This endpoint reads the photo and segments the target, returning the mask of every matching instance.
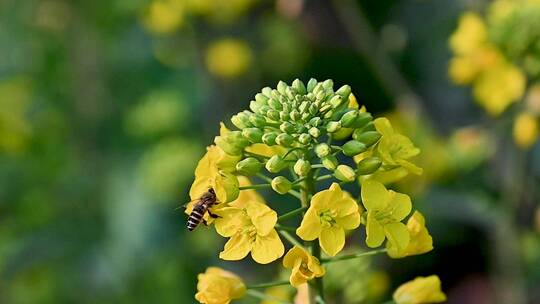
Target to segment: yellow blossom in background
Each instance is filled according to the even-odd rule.
[[[177,30],[184,24],[185,18],[185,5],[183,0],[153,0],[144,13],[142,19],[143,25],[151,32],[157,34],[169,34]]]
[[[484,22],[480,16],[471,12],[467,12],[460,17],[458,27],[454,33],[450,36],[449,42],[451,49],[457,54],[467,54],[475,51],[485,43],[487,39],[487,30]]]
[[[209,72],[215,76],[222,78],[235,78],[246,72],[252,60],[252,52],[247,43],[241,40],[232,38],[225,38],[214,42],[209,45],[205,57],[205,62]]]
[[[501,64],[491,68],[480,75],[474,85],[473,92],[474,96],[478,103],[484,107],[488,113],[494,116],[498,116],[511,104],[519,100],[523,95],[525,90],[526,80],[525,75],[516,67],[510,64]]]
[[[229,241],[225,244],[224,250],[218,255],[225,260],[240,260],[247,256],[250,251],[252,257],[257,263],[266,264],[276,260],[284,254],[284,247],[274,227],[277,221],[277,213],[263,203],[256,201],[250,201],[243,207],[226,207],[216,211],[220,217],[215,220],[216,231],[221,235],[225,237],[230,237]]]
[[[538,118],[531,114],[526,112],[521,112],[516,118],[514,122],[513,132],[513,136],[514,140],[518,147],[522,149],[526,149],[533,145],[536,141],[538,137],[539,131]]]
[[[27,80],[22,77],[17,77],[0,82],[0,153],[6,152],[12,154],[16,154],[24,151],[32,132],[30,121],[26,116],[29,109],[31,98],[31,89]]]
[[[403,284],[393,293],[393,298],[396,304],[415,304],[434,303],[438,303],[446,301],[446,296],[441,289],[441,282],[438,276],[434,275],[427,277],[418,277],[413,280]]]
[[[432,238],[427,229],[425,225],[425,219],[423,215],[419,212],[415,211],[409,219],[407,223],[407,229],[410,236],[410,240],[408,245],[403,251],[399,251],[397,248],[392,246],[392,242],[387,244],[388,255],[393,258],[399,258],[413,255],[417,255],[425,253],[431,251],[433,248],[433,242]]]
[[[279,286],[275,286],[267,288],[264,293],[268,298],[260,302],[259,304],[282,304],[283,302],[287,302],[291,300],[293,290],[290,286],[286,285],[283,285]]]
[[[409,196],[386,189],[382,183],[372,180],[367,180],[362,183],[361,194],[363,204],[367,211],[366,223],[366,235],[367,233],[366,243],[369,247],[374,248],[380,246],[386,238],[392,244],[388,245],[399,251],[403,251],[408,246],[410,238],[407,227],[401,221],[410,213],[412,206]]]
[[[296,231],[297,235],[304,240],[309,241],[319,238],[319,243],[325,253],[333,257],[344,248],[345,242],[345,230],[351,230],[357,228],[360,223],[360,210],[355,200],[346,192],[341,190],[339,184],[333,183],[329,189],[318,192],[311,199],[310,206],[302,220],[300,227]]]
[[[283,259],[283,266],[288,269],[292,269],[290,277],[290,282],[292,286],[297,287],[316,277],[322,277],[325,273],[325,269],[320,264],[319,260],[311,255],[305,249],[295,246],[289,250]]]
[[[226,304],[232,302],[230,300],[242,298],[246,292],[246,287],[242,280],[233,273],[217,267],[210,267],[203,273],[198,275],[197,292],[194,298],[201,303],[210,304]]]

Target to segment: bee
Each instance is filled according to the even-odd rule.
[[[206,212],[213,218],[217,218],[218,216],[210,212],[209,208],[217,203],[217,198],[214,190],[211,187],[208,191],[201,195],[199,199],[194,205],[187,222],[187,229],[192,232],[202,221],[206,226],[206,222],[203,218]]]

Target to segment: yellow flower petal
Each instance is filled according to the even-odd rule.
[[[373,122],[377,131],[383,136],[389,137],[393,135],[394,135],[394,131],[391,125],[389,120],[386,118],[378,118],[373,121]]]
[[[342,250],[345,244],[345,234],[343,228],[336,226],[325,228],[322,229],[319,241],[320,245],[324,252],[331,256],[334,256]]]
[[[306,241],[310,241],[316,239],[321,233],[321,224],[316,210],[310,207],[306,213],[301,223],[300,227],[296,230],[296,234],[302,239]]]
[[[391,244],[391,246],[396,248],[399,251],[403,251],[408,245],[410,240],[410,236],[406,226],[400,222],[391,223],[384,225],[384,232],[386,237]]]
[[[409,196],[405,194],[400,193],[390,190],[389,193],[391,198],[389,204],[390,209],[391,207],[392,218],[396,221],[400,221],[404,219],[411,212],[412,206],[411,200]]]
[[[251,250],[251,255],[254,260],[258,263],[262,264],[266,264],[276,260],[281,257],[284,253],[284,247],[276,231],[272,229],[268,235],[264,236],[257,235],[255,241]]]
[[[244,296],[246,292],[246,287],[240,278],[231,272],[215,267],[208,267],[206,272],[198,275],[197,291],[198,291],[195,297],[200,303],[217,304],[229,303],[231,300],[240,298]]]
[[[387,205],[390,199],[390,195],[382,183],[374,180],[365,180],[362,184],[361,190],[361,194],[362,200],[364,207],[368,210],[377,210],[384,209]]]
[[[366,245],[371,248],[375,248],[380,246],[383,242],[385,238],[385,235],[383,227],[374,217],[374,212],[368,212],[367,218],[366,231],[367,236],[366,239]]]
[[[415,304],[434,303],[438,303],[446,301],[446,295],[441,290],[441,282],[437,275],[432,275],[428,277],[419,277],[400,286],[393,294],[393,298],[396,304]]]
[[[433,242],[432,238],[427,229],[425,225],[425,220],[421,213],[416,210],[413,215],[409,219],[407,223],[407,229],[409,233],[410,239],[408,246],[403,250],[399,250],[399,248],[394,247],[389,241],[387,244],[387,251],[389,256],[393,258],[398,258],[425,253],[431,251],[433,248]]]
[[[232,207],[221,208],[217,213],[220,217],[215,220],[215,226],[216,230],[221,236],[226,237],[230,237],[237,233],[247,223],[249,223],[249,219],[244,211],[240,209]]]
[[[277,221],[277,216],[276,212],[271,209],[266,205],[260,202],[254,201],[250,201],[246,206],[246,211],[254,226],[256,227],[258,235],[264,236],[272,231]]]
[[[252,247],[251,241],[249,237],[245,234],[236,234],[231,237],[227,243],[225,244],[224,249],[219,255],[220,258],[224,260],[240,260],[247,256],[247,254],[251,251]]]
[[[358,211],[353,213],[346,216],[342,217],[335,218],[336,223],[343,228],[349,230],[356,229],[360,224],[360,214]]]

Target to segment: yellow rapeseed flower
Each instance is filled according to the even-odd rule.
[[[412,206],[409,196],[386,189],[382,183],[372,180],[366,180],[362,182],[361,195],[363,204],[367,211],[367,215],[365,220],[366,226],[366,235],[367,233],[366,243],[369,247],[374,248],[380,246],[386,238],[391,244],[388,245],[399,251],[403,251],[408,246],[410,238],[407,227],[401,221],[410,213]]]
[[[470,53],[475,51],[487,41],[487,30],[484,22],[480,16],[471,12],[467,12],[460,17],[457,30],[452,34],[449,41],[451,49],[457,54],[461,55]]]
[[[277,213],[261,202],[253,200],[248,202],[242,207],[231,206],[220,209],[216,211],[220,217],[215,220],[215,226],[218,233],[225,237],[231,237],[225,245],[224,249],[219,256],[225,260],[241,260],[251,252],[252,259],[261,264],[267,264],[281,257],[284,253],[284,247],[274,227],[277,221]]]
[[[184,24],[185,14],[185,9],[183,0],[153,0],[150,4],[145,13],[142,20],[144,26],[150,31],[156,34],[168,34],[173,32],[179,28]]]
[[[232,302],[230,300],[242,298],[246,292],[246,287],[242,280],[235,274],[217,267],[208,267],[206,272],[198,275],[197,292],[194,298],[201,303],[210,304],[226,304]]]
[[[322,249],[330,256],[334,256],[343,249],[345,242],[345,230],[349,230],[357,228],[360,223],[360,210],[355,200],[346,192],[341,190],[339,184],[333,183],[328,190],[324,190],[317,193],[311,199],[310,206],[303,219],[300,226],[296,231],[297,235],[304,240],[311,241],[317,238]]]
[[[446,295],[441,290],[441,282],[438,276],[434,275],[427,277],[418,277],[413,280],[403,284],[393,293],[393,298],[396,304],[414,304],[437,303],[446,301]]]
[[[248,45],[242,40],[230,38],[226,38],[212,43],[208,48],[206,52],[205,62],[209,72],[218,77],[225,78],[234,78],[246,72],[252,60],[252,52]]]
[[[407,229],[410,236],[410,240],[408,246],[402,251],[400,251],[390,243],[387,244],[388,255],[393,258],[398,258],[415,255],[422,254],[431,251],[433,248],[433,242],[432,238],[427,229],[425,225],[425,219],[421,213],[416,210],[409,219],[407,223]]]
[[[292,269],[290,277],[290,282],[292,286],[297,287],[316,277],[321,277],[325,274],[325,270],[320,264],[319,260],[315,257],[310,254],[304,249],[297,246],[292,247],[283,258],[283,266],[288,269]]]
[[[524,112],[519,114],[516,118],[514,122],[513,134],[514,140],[518,147],[523,149],[527,149],[535,143],[539,135],[539,130],[538,119],[534,115]]]

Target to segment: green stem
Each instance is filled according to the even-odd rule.
[[[316,168],[325,168],[324,165],[320,164],[315,164],[311,165],[311,168],[315,169]]]
[[[304,177],[300,178],[292,182],[292,184],[297,184],[305,180],[306,178],[307,177]]]
[[[323,175],[316,178],[316,181],[319,181],[332,178],[334,176],[331,174],[326,174],[328,175]]]
[[[366,252],[362,252],[346,255],[339,256],[331,258],[323,259],[321,259],[321,263],[331,263],[333,262],[345,260],[359,258],[378,254],[383,253],[387,251],[387,249],[377,249],[379,250],[375,250]]]
[[[276,229],[281,230],[293,232],[297,231],[296,230],[296,228],[288,226],[284,226],[279,224],[276,224],[275,227]]]
[[[256,176],[264,180],[269,183],[273,182],[272,181],[272,178],[268,177],[265,175],[261,173],[257,173]]]
[[[262,292],[256,290],[248,289],[247,292],[248,295],[255,298],[263,300],[270,301],[273,303],[288,304],[292,304],[292,302],[284,301],[276,298],[272,296],[266,294]]]
[[[293,236],[287,231],[283,230],[278,228],[278,232],[290,243],[294,246],[299,246],[297,247],[303,248],[302,244]]]
[[[300,208],[293,210],[282,215],[278,217],[278,222],[287,220],[299,214],[300,214],[306,210],[307,210],[307,207],[300,207]]]
[[[240,190],[257,189],[271,187],[271,184],[257,184],[253,185],[245,186],[240,186],[239,189]]]
[[[248,289],[259,289],[271,287],[275,286],[288,285],[291,283],[287,280],[280,280],[282,281],[277,281],[265,283],[248,285],[245,287]]]
[[[297,199],[301,199],[301,193],[295,190],[289,190],[288,193],[289,194],[297,198]]]

